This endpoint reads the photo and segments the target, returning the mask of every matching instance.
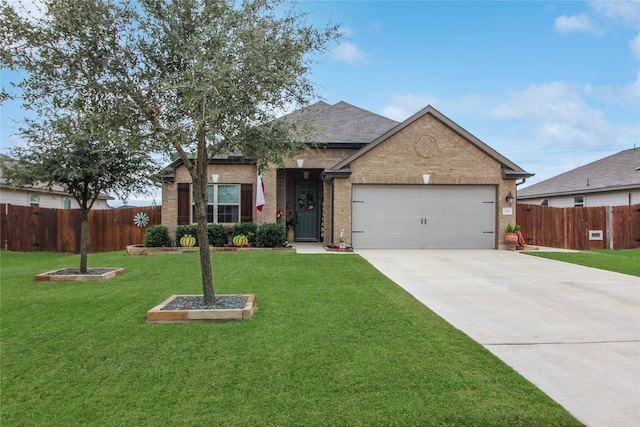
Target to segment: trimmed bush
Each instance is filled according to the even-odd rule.
[[[162,225],[151,225],[147,230],[144,238],[143,243],[145,247],[163,247],[170,246],[171,241],[169,235],[167,227]]]
[[[180,239],[186,235],[190,235],[196,239],[196,243],[195,246],[198,246],[197,225],[181,225],[176,228],[176,245],[180,245]]]
[[[257,233],[257,243],[259,247],[275,247],[284,246],[286,239],[285,229],[283,225],[275,223],[267,223],[269,224],[264,224],[259,227]]]
[[[233,237],[240,235],[244,235],[248,239],[249,245],[256,246],[257,233],[258,229],[257,225],[252,222],[245,222],[239,223],[234,225]]]
[[[229,239],[229,234],[226,228],[219,224],[212,224],[208,226],[208,237],[210,246],[219,247],[223,247],[228,243]]]

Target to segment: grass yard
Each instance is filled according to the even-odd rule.
[[[258,310],[250,321],[232,323],[146,324],[145,312],[172,294],[200,294],[198,254],[133,257],[121,252],[89,254],[89,267],[126,267],[125,275],[102,283],[34,282],[33,275],[61,267],[76,267],[80,259],[75,255],[44,253],[21,254],[2,251],[0,255],[1,383],[0,425],[7,426],[474,426],[567,426],[580,425],[569,413],[474,341],[438,317],[356,255],[301,255],[279,251],[249,252],[217,252],[212,254],[217,293],[256,293]]]
[[[538,252],[532,251],[526,252],[527,254],[555,260],[572,263],[595,268],[617,272],[640,277],[640,247],[639,249],[621,250],[601,250],[574,252]]]

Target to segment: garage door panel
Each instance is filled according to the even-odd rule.
[[[472,248],[495,248],[495,187],[482,185],[447,186],[395,185],[353,185],[353,245],[357,248],[416,248],[439,249]]]

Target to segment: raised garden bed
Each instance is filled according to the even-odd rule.
[[[333,252],[353,252],[353,248],[352,247],[342,248],[338,248],[334,246],[324,246],[324,248],[326,251]]]
[[[198,252],[200,248],[196,246],[192,247],[145,247],[142,245],[129,245],[126,249],[128,255],[148,255],[169,254],[173,254],[193,252]],[[258,248],[253,248],[223,247],[210,247],[210,251],[253,251],[276,250],[294,250],[294,247]]]
[[[173,295],[158,305],[147,311],[147,322],[152,323],[173,323],[196,322],[208,322],[241,321],[250,319],[253,315],[255,311],[255,294],[242,294],[238,295],[217,295],[216,299],[220,304],[220,308],[209,308],[203,307],[196,302],[203,297],[200,295]],[[231,303],[232,308],[224,308],[230,305],[225,303],[225,300],[232,299],[236,299],[241,296],[242,302],[238,305],[237,301]]]
[[[146,247],[142,245],[130,245],[126,247],[127,254],[132,255],[149,255],[186,253],[187,252],[195,252],[199,251],[199,247]]]
[[[86,274],[81,274],[79,269],[64,268],[36,275],[33,279],[37,282],[57,282],[80,281],[101,281],[108,280],[123,274],[126,270],[123,268],[88,268]]]

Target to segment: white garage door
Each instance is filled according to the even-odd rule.
[[[495,221],[496,209],[496,191],[494,186],[474,185],[353,185],[353,245],[356,249],[375,248],[480,249],[496,247]]]

